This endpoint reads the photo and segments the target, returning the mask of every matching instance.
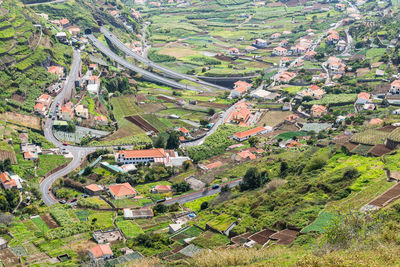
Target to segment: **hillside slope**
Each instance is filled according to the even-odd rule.
[[[43,91],[46,87],[57,79],[56,76],[47,72],[46,67],[50,64],[61,65],[67,67],[70,65],[72,49],[68,46],[64,45],[57,42],[53,33],[44,27],[40,26],[42,21],[37,15],[17,1],[6,0],[1,4],[0,17],[0,111],[18,109],[28,112],[33,111],[34,101]]]

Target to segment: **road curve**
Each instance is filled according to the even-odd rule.
[[[73,155],[73,160],[64,168],[60,170],[41,181],[40,186],[40,190],[42,194],[42,199],[45,204],[49,206],[57,202],[51,193],[50,189],[55,180],[61,177],[66,175],[74,170],[79,167],[80,163],[87,154],[96,150],[96,148],[90,148],[68,147],[69,152]],[[73,50],[73,61],[71,65],[71,69],[68,77],[64,87],[60,93],[56,96],[50,108],[50,109],[54,115],[55,113],[57,103],[60,105],[66,100],[70,98],[74,87],[74,83],[76,79],[79,75],[81,64],[81,56],[79,50]],[[47,140],[53,143],[57,147],[61,147],[64,145],[54,137],[52,130],[53,125],[53,121],[51,118],[47,118],[45,123],[44,130],[44,134]]]
[[[212,88],[222,90],[229,90],[228,88],[210,83],[196,78],[192,76],[183,74],[164,67],[134,52],[124,45],[114,34],[109,31],[104,27],[101,27],[100,30],[108,40],[112,43],[119,49],[127,55],[132,57],[138,61],[162,72],[168,76],[172,78],[181,79],[185,79],[197,84],[202,85],[204,89],[209,91]]]
[[[118,63],[126,68],[138,73],[142,74],[143,78],[150,81],[159,83],[164,84],[171,87],[186,90],[191,90],[201,92],[202,90],[192,86],[183,84],[167,78],[158,75],[143,69],[132,64],[127,61],[113,52],[103,44],[96,38],[91,34],[88,37],[88,38],[96,48],[102,52],[105,55],[114,61]]]

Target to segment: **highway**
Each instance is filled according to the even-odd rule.
[[[143,78],[149,81],[160,83],[171,87],[186,90],[191,90],[199,92],[204,91],[198,88],[189,85],[183,84],[167,78],[161,76],[148,71],[136,66],[129,62],[124,59],[113,52],[91,34],[87,37],[97,49],[112,60],[116,62],[124,67],[142,75]]]
[[[207,82],[203,81],[192,76],[183,74],[164,67],[134,52],[123,44],[116,36],[105,28],[101,26],[100,30],[108,40],[112,43],[119,49],[127,55],[132,57],[138,61],[154,69],[158,70],[162,72],[169,77],[177,79],[181,79],[188,80],[199,85],[203,86],[204,90],[210,91],[212,88],[222,90],[229,90],[228,88],[220,86]]]
[[[214,195],[220,193],[223,186],[228,185],[229,188],[232,188],[238,185],[239,185],[242,180],[243,179],[239,179],[237,180],[222,184],[217,188],[215,189],[203,189],[202,191],[198,191],[168,200],[163,203],[163,204],[167,205],[171,205],[177,203],[182,204],[201,198],[208,196]]]
[[[37,3],[25,4],[25,6],[35,6],[45,4],[54,4],[66,2],[68,0],[54,0],[56,1],[43,2]]]

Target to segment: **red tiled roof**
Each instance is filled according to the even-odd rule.
[[[119,197],[123,196],[127,196],[136,194],[136,190],[128,183],[125,183],[121,184],[110,185],[109,188],[109,190],[114,194],[112,195]]]
[[[156,149],[137,150],[123,150],[119,151],[119,155],[125,155],[126,158],[139,158],[146,157],[144,158],[152,157],[156,158],[157,157],[166,157],[166,154],[164,149],[160,148],[154,148]]]
[[[113,255],[111,248],[109,244],[100,244],[96,246],[91,248],[90,250],[94,257],[97,258],[101,257],[105,255]]]
[[[261,126],[254,128],[247,131],[235,133],[234,136],[235,136],[241,139],[242,138],[253,135],[259,133],[266,130],[265,129],[265,128]]]

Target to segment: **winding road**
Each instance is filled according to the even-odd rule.
[[[57,201],[54,197],[50,191],[51,187],[55,180],[61,177],[66,175],[74,170],[79,167],[82,161],[86,155],[96,150],[96,147],[89,147],[67,146],[67,150],[73,155],[73,160],[64,168],[60,170],[41,181],[40,186],[40,190],[42,194],[42,200],[46,205],[50,205],[56,203]],[[81,56],[79,50],[74,49],[73,54],[73,60],[70,72],[66,82],[62,90],[55,98],[51,105],[50,110],[54,115],[55,113],[57,104],[61,105],[72,96],[72,91],[74,87],[74,81],[78,78],[81,66]],[[47,140],[54,144],[55,146],[59,148],[63,147],[63,144],[54,137],[52,130],[53,125],[53,121],[51,118],[47,118],[45,123],[44,130],[44,134]]]
[[[123,44],[116,36],[105,28],[101,26],[100,30],[108,40],[116,46],[120,50],[127,55],[132,57],[136,60],[152,68],[160,71],[169,77],[176,79],[187,80],[200,85],[204,88],[204,90],[210,91],[213,89],[225,90],[229,90],[228,88],[220,86],[207,82],[203,81],[192,76],[183,74],[164,67],[134,52]]]

